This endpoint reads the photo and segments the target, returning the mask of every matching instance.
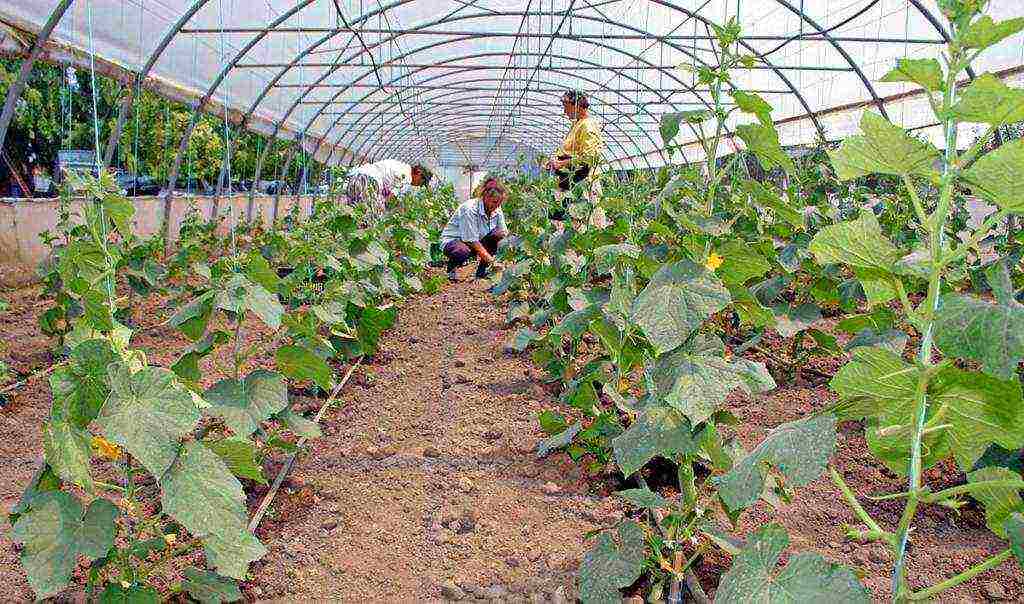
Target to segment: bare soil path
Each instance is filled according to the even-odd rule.
[[[325,438],[297,466],[258,534],[271,551],[252,572],[256,578],[245,586],[248,595],[259,598],[400,602],[468,598],[520,601],[573,601],[573,575],[585,549],[584,534],[621,516],[613,500],[588,494],[577,470],[563,459],[535,460],[533,450],[540,437],[535,414],[551,403],[528,359],[505,355],[504,313],[478,280],[448,286],[433,296],[413,298],[401,310],[395,328],[384,336],[381,351],[371,366],[358,370],[341,396],[336,409],[325,416]]]

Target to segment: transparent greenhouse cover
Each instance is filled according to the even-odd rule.
[[[946,23],[933,0],[453,0],[75,0],[51,36],[51,44],[78,49],[137,73],[152,61],[147,82],[173,88],[186,97],[201,98],[249,117],[247,127],[291,138],[303,133],[305,149],[334,164],[388,157],[445,166],[513,163],[518,156],[551,152],[568,128],[558,99],[565,88],[582,89],[590,95],[592,112],[603,122],[607,157],[615,168],[642,168],[701,158],[698,145],[687,146],[683,157],[662,154],[658,123],[662,113],[702,108],[710,99],[689,73],[675,68],[678,64],[714,64],[715,52],[708,25],[739,15],[745,51],[765,55],[765,64],[735,73],[738,87],[761,94],[773,107],[783,145],[812,143],[821,135],[833,141],[855,132],[862,111],[884,109],[890,119],[940,142],[925,96],[907,84],[878,82],[899,57],[939,57]],[[1016,85],[1024,83],[1024,38],[1019,34],[986,53],[972,66],[975,74],[991,72]],[[40,30],[57,4],[56,0],[0,0],[0,18],[25,29]],[[1024,16],[1024,0],[991,0],[988,13],[996,20]]]

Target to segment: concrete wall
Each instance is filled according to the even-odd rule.
[[[12,287],[26,284],[35,280],[36,267],[47,257],[49,250],[43,242],[41,235],[46,230],[54,231],[57,225],[59,202],[55,199],[40,200],[28,199],[0,199],[0,287]],[[158,235],[163,221],[164,201],[157,197],[136,197],[129,199],[135,204],[134,229],[140,237]],[[171,242],[177,241],[182,221],[192,207],[196,207],[203,217],[210,218],[215,198],[205,197],[176,196],[171,199],[169,238]],[[225,235],[240,220],[244,220],[248,215],[249,199],[247,194],[220,198],[218,214],[222,219],[221,230]],[[278,217],[283,219],[297,202],[302,216],[310,216],[313,198],[288,195],[279,197]],[[254,199],[253,218],[259,217],[268,227],[272,223],[274,211],[274,197],[258,195]],[[72,200],[72,214],[79,214],[83,199]]]

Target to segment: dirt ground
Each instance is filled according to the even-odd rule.
[[[405,303],[394,329],[383,336],[381,353],[367,366],[358,369],[324,422],[324,434],[298,462],[257,532],[270,551],[241,586],[247,599],[285,602],[330,600],[395,602],[470,599],[530,602],[566,602],[575,599],[573,577],[587,545],[585,533],[615,523],[624,513],[603,482],[588,481],[563,453],[538,461],[532,451],[541,437],[535,414],[556,404],[526,355],[507,355],[502,350],[512,331],[504,325],[504,309],[487,294],[483,282],[466,281]],[[843,525],[855,521],[830,481],[823,478],[798,491],[794,501],[777,511],[762,505],[742,518],[740,534],[770,521],[782,522],[790,532],[793,551],[806,548],[861,569],[877,602],[888,601],[889,554],[877,546],[857,546],[844,538]],[[916,587],[953,575],[1006,546],[985,528],[982,512],[970,505],[958,515],[943,508],[926,508],[916,521],[909,573]],[[0,452],[7,462],[0,476],[0,505],[13,507],[40,454],[39,427],[46,417],[51,397],[44,379],[20,388],[0,411]],[[730,407],[741,418],[739,437],[748,449],[756,445],[772,427],[827,404],[832,398],[824,384],[799,380],[764,396],[731,396]],[[0,353],[22,372],[51,362],[34,320],[47,307],[32,288],[5,295],[11,307],[0,318],[7,349]],[[834,462],[856,494],[902,491],[901,481],[869,457],[859,425],[842,424]],[[942,596],[944,602],[1024,601],[1024,572],[1009,562]],[[0,602],[28,601],[31,597],[6,526],[0,535]],[[185,345],[173,331],[162,327],[140,336],[139,343],[152,351],[151,362],[167,365]],[[700,574],[709,593],[729,562],[723,555],[709,555]],[[897,522],[900,503],[861,501],[886,528]],[[952,483],[962,477],[949,467],[928,473],[932,484]],[[139,313],[153,321],[162,315],[157,303]],[[209,370],[224,359],[207,359],[204,369]],[[252,491],[249,502],[255,509],[260,491]],[[264,473],[272,477],[277,466],[270,462]]]

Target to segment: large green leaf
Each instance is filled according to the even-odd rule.
[[[947,366],[931,378],[927,392],[929,404],[926,420],[939,425],[929,425],[929,436],[934,439],[945,437],[959,466],[967,472],[993,442],[1008,448],[1024,446],[1024,404],[1019,383],[1015,381],[1002,381],[984,374],[964,371]],[[869,417],[877,418],[880,428],[896,434],[884,445],[891,449],[898,442],[909,443],[914,403],[920,371],[889,350],[878,348],[859,348],[854,351],[852,360],[838,371],[830,384],[843,400],[836,414],[845,419]]]
[[[276,363],[279,370],[286,376],[298,381],[311,380],[324,390],[330,390],[333,384],[331,367],[321,358],[305,347],[293,345],[288,345],[279,347],[275,354]]]
[[[20,516],[12,528],[11,539],[23,544],[20,558],[28,577],[29,584],[40,599],[56,594],[66,587],[80,555],[92,560],[105,556],[113,544],[115,533],[114,521],[119,511],[110,501],[100,498],[93,501],[84,515],[81,503],[71,494],[59,491],[42,494],[33,500],[31,509]]]
[[[357,336],[364,354],[371,354],[376,351],[381,334],[393,326],[397,317],[397,310],[393,305],[382,308],[368,307],[364,309],[360,318],[357,330]]]
[[[965,172],[969,185],[976,193],[1005,210],[1015,213],[1024,213],[1024,170],[1019,169],[1024,163],[1024,139],[1019,139],[1008,143],[983,156]]]
[[[1011,298],[998,303],[992,303],[970,295],[948,294],[943,297],[935,319],[935,341],[938,348],[946,355],[961,357],[979,362],[987,373],[1002,379],[1013,378],[1018,364],[1024,356],[1024,307]]]
[[[966,48],[982,49],[987,48],[1021,31],[1024,27],[1024,18],[1017,18],[996,22],[988,15],[983,15],[970,24],[962,34],[959,41]]]
[[[692,110],[690,111],[678,112],[663,114],[660,119],[659,131],[663,140],[663,144],[667,146],[677,135],[680,129],[680,123],[698,124],[711,118],[711,112],[704,110]]]
[[[225,463],[234,476],[252,480],[262,484],[268,484],[262,473],[262,468],[256,463],[256,447],[251,441],[236,438],[203,441],[204,445],[219,456]]]
[[[255,536],[244,527],[239,530],[211,533],[204,538],[204,549],[209,563],[222,575],[241,580],[245,580],[250,563],[263,557],[267,551],[265,547]]]
[[[824,227],[815,235],[808,248],[819,264],[845,264],[850,266],[887,271],[891,271],[895,262],[899,259],[900,252],[883,234],[876,217],[871,212],[863,212],[856,220],[844,222]]]
[[[282,376],[277,373],[259,369],[252,372],[242,380],[224,379],[218,382],[205,392],[203,396],[212,406],[207,410],[210,414],[222,418],[236,436],[245,438],[255,432],[261,423],[287,407],[288,399],[287,386]]]
[[[223,288],[217,292],[215,303],[217,308],[236,313],[242,313],[246,310],[250,310],[260,318],[269,328],[276,329],[280,327],[284,310],[276,296],[262,286],[251,281],[241,274],[235,274],[224,284]]]
[[[992,443],[997,443],[1006,448],[1013,449],[1024,446],[1024,404],[1019,380],[1002,381],[981,373],[970,372],[949,367],[940,371],[929,388],[929,395],[937,406],[936,414],[940,415],[943,423],[949,426],[946,430],[953,446],[953,455],[962,470],[969,471]]]
[[[868,420],[866,424],[865,437],[869,452],[888,467],[894,473],[905,477],[909,467],[911,436],[909,424],[896,429],[891,425],[882,425],[876,420]],[[930,468],[949,457],[953,447],[947,431],[930,431],[923,435],[921,449],[921,462],[924,469]],[[934,410],[930,408],[925,421],[935,418]]]
[[[747,546],[734,558],[732,566],[722,577],[715,599],[716,604],[801,604],[813,602],[824,602],[850,604],[871,602],[870,593],[860,582],[853,570],[830,562],[815,553],[801,552],[791,556],[784,568],[778,568],[781,556],[790,543],[785,528],[776,524],[770,524],[758,530],[750,539]]]
[[[114,320],[111,307],[110,300],[106,291],[94,287],[85,293],[82,299],[82,304],[84,311],[84,317],[93,329],[104,332],[114,329]]]
[[[898,175],[913,175],[928,176],[933,173],[933,164],[939,157],[939,152],[933,145],[913,138],[902,129],[892,124],[878,114],[871,112],[864,112],[861,122],[862,135],[848,137],[835,152],[830,150],[829,154],[839,179],[844,180],[877,173]]]
[[[290,431],[299,436],[310,439],[314,439],[322,437],[322,431],[318,423],[305,417],[291,409],[287,409],[276,416],[279,421]]]
[[[791,158],[787,155],[780,145],[777,131],[771,125],[753,124],[747,124],[736,127],[736,133],[744,142],[748,150],[754,153],[768,171],[778,166],[789,172],[793,172],[795,168]]]
[[[267,260],[261,255],[257,251],[249,252],[245,269],[246,275],[251,282],[258,284],[270,292],[276,291],[280,280],[277,274],[270,266]]]
[[[89,424],[97,415],[110,391],[108,381],[108,367],[119,359],[107,340],[93,339],[81,343],[74,348],[67,364],[55,370],[49,377],[54,400],[51,415],[53,419],[62,420],[83,428]]]
[[[775,319],[775,328],[781,337],[790,338],[807,329],[822,319],[821,309],[813,303],[805,303],[798,305],[786,303],[772,307]]]
[[[616,459],[621,470],[625,476],[630,476],[655,456],[671,456],[675,454],[694,450],[696,444],[689,421],[678,411],[670,407],[654,404],[642,409],[634,422],[627,431],[613,439],[612,444]]]
[[[615,495],[621,497],[637,507],[653,509],[662,508],[669,508],[673,505],[670,501],[646,488],[634,488],[616,492]]]
[[[190,339],[194,341],[198,340],[204,336],[212,314],[216,295],[216,291],[209,291],[195,298],[179,309],[169,320],[169,324],[179,329]]]
[[[760,123],[764,126],[768,127],[772,126],[771,114],[772,110],[771,105],[760,96],[756,94],[737,90],[731,93],[736,103],[737,108],[743,112],[755,115]]]
[[[91,445],[91,436],[86,430],[68,422],[60,420],[50,420],[44,424],[42,437],[46,461],[63,480],[78,485],[88,492],[93,492],[94,483],[90,473]]]
[[[641,253],[641,249],[633,244],[625,243],[620,243],[601,246],[594,249],[592,253],[594,257],[596,270],[602,273],[608,272],[622,259],[638,259]]]
[[[786,485],[803,486],[818,478],[824,470],[835,448],[836,434],[836,420],[830,413],[787,423],[772,430],[761,444],[740,461],[736,462],[731,470],[722,476],[714,478],[721,501],[727,509],[734,512],[742,510],[754,504],[763,492],[768,468],[775,468],[786,477]]]
[[[191,396],[180,384],[175,374],[167,369],[148,367],[133,374],[123,365],[113,365],[110,371],[111,393],[96,421],[107,439],[123,447],[141,462],[151,474],[159,478],[173,462],[177,454],[180,440],[194,429],[200,417]]]
[[[987,527],[1002,538],[1007,538],[1006,523],[1012,514],[1024,512],[1024,502],[1019,493],[1019,488],[1002,484],[990,485],[995,481],[1021,481],[1021,475],[1006,468],[991,466],[968,473],[968,481],[973,487],[970,493],[984,507]]]
[[[235,581],[218,575],[210,571],[190,567],[185,569],[182,587],[193,599],[204,604],[221,604],[235,602],[242,599],[242,595]]]
[[[940,63],[935,59],[921,59],[899,58],[897,62],[897,66],[879,80],[885,82],[913,82],[930,91],[939,91],[943,86],[944,77]]]
[[[714,275],[703,267],[686,260],[663,266],[652,276],[650,281],[633,303],[632,318],[643,330],[657,351],[661,353],[674,349],[689,337],[691,333],[713,314],[722,309],[730,302],[729,292]]]
[[[750,180],[745,185],[746,190],[756,205],[772,210],[776,217],[788,223],[796,228],[805,228],[806,222],[804,214],[798,209],[793,207],[788,200],[784,199],[774,190],[754,180]]]
[[[643,531],[639,525],[632,521],[623,521],[618,527],[618,544],[611,533],[603,532],[598,536],[594,545],[585,555],[580,567],[579,576],[580,598],[584,604],[620,604],[622,599],[619,589],[627,587],[638,579],[643,567],[646,545]]]
[[[726,359],[722,355],[696,354],[683,350],[664,355],[658,359],[654,374],[654,378],[658,391],[667,403],[683,414],[695,425],[705,421],[718,411],[732,391],[739,389],[749,394],[775,389],[776,384],[763,364],[741,358]]]
[[[582,422],[578,421],[573,424],[541,441],[537,447],[537,458],[543,458],[553,451],[566,447],[571,444],[576,436],[583,429]]]
[[[1004,525],[1004,529],[1011,545],[1011,549],[1020,567],[1024,569],[1024,513],[1016,512],[1009,515]]]
[[[193,442],[181,448],[180,454],[161,481],[163,510],[193,534],[203,539],[208,558],[220,574],[243,580],[248,563],[265,555],[265,549],[246,528],[247,518],[244,493],[240,484],[220,457],[201,443]]]
[[[961,93],[959,102],[953,107],[953,113],[963,121],[988,124],[998,126],[1024,121],[1024,89],[1009,87],[992,74],[983,74],[973,81]]]
[[[771,266],[762,254],[745,242],[733,240],[718,247],[716,251],[723,259],[722,265],[715,272],[726,285],[739,285],[745,283],[751,279],[762,277],[770,270]]]

